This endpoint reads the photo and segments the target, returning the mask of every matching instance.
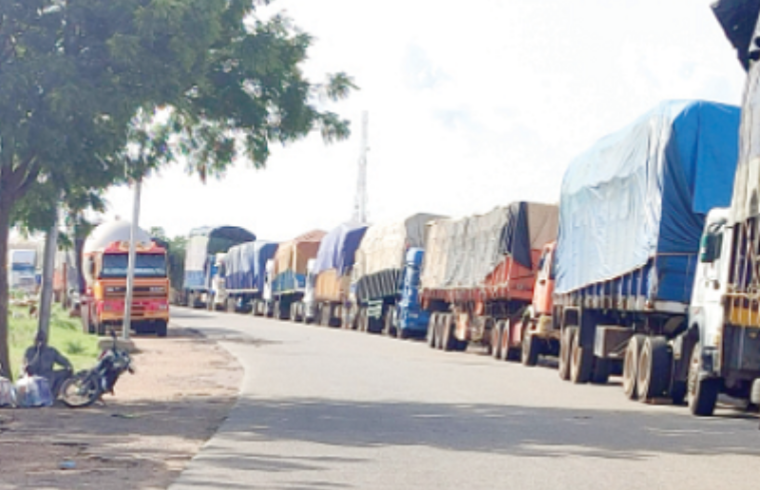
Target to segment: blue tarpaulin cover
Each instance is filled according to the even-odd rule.
[[[229,248],[235,245],[256,240],[256,235],[242,228],[231,226],[224,226],[214,228],[208,227],[198,228],[191,231],[186,248],[184,289],[206,289],[210,286],[213,264],[213,256],[217,253],[227,252]]]
[[[343,276],[350,270],[354,263],[356,252],[369,225],[352,223],[344,223],[331,231],[322,239],[315,262],[313,273],[318,274],[326,270],[335,269],[339,276]]]
[[[265,268],[267,260],[272,259],[278,247],[277,243],[262,241],[256,241],[243,244],[230,248],[225,258],[225,288],[230,291],[239,290],[253,290],[262,291],[266,272]]]
[[[711,208],[728,206],[731,201],[733,178],[737,162],[740,110],[736,107],[707,102],[675,101],[663,103],[624,129],[603,139],[571,163],[565,174],[561,189],[560,222],[557,257],[557,292],[561,294],[600,284],[623,280],[623,276],[639,271],[640,283],[619,283],[615,287],[635,289],[653,300],[688,302],[705,215]]]

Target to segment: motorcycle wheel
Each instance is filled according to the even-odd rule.
[[[82,408],[92,405],[102,394],[95,377],[91,376],[87,372],[79,373],[64,381],[61,386],[59,396],[62,402],[69,407],[74,408]]]

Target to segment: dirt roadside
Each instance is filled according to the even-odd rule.
[[[243,371],[233,358],[219,346],[189,329],[173,328],[166,339],[136,337],[135,343],[140,352],[133,356],[137,372],[134,376],[124,375],[116,386],[116,396],[105,395],[105,404],[78,410],[62,407],[22,410],[0,410],[0,490],[16,488],[110,489],[165,489],[225,419],[236,398]]]

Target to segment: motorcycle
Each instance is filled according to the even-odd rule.
[[[104,393],[114,394],[114,387],[120,376],[125,372],[134,373],[131,357],[128,352],[117,347],[117,341],[115,333],[111,331],[113,342],[112,346],[101,353],[96,364],[92,369],[81,371],[64,381],[60,388],[59,395],[60,400],[66,405],[73,408],[80,408],[89,406],[99,400]]]

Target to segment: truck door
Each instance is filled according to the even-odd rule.
[[[714,346],[721,330],[724,318],[724,310],[722,306],[722,297],[726,290],[728,277],[729,251],[731,243],[730,229],[726,225],[726,220],[711,221],[708,217],[708,223],[702,238],[699,255],[692,302],[692,311],[696,313],[700,321],[700,335],[704,346]]]

